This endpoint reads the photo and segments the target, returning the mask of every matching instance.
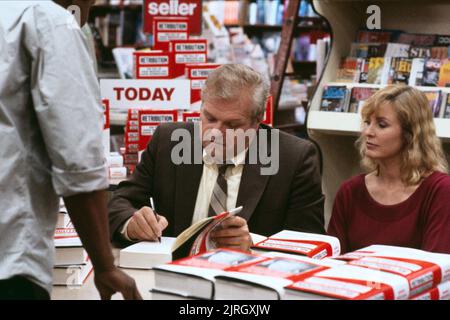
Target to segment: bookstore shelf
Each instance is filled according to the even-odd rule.
[[[377,84],[362,83],[342,82],[330,82],[325,84],[328,86],[345,86],[348,88],[360,87],[361,88],[379,88],[379,89],[384,87],[387,85]],[[441,87],[421,86],[413,86],[416,88],[422,91],[431,90],[437,90],[442,91],[446,93],[450,92],[450,87]]]
[[[315,130],[319,130],[325,133],[349,135],[354,136],[360,133],[361,118],[359,114],[347,112],[333,112],[312,110],[309,115],[308,122],[308,129],[315,131]],[[450,119],[434,118],[437,134],[445,142],[450,142]],[[379,89],[385,87],[386,85],[359,83],[329,82],[326,86],[345,86],[349,89],[354,88],[377,88]],[[416,86],[414,87],[422,91],[441,91],[446,93],[450,93],[450,88],[444,87],[434,87]]]
[[[142,10],[142,5],[136,4],[131,4],[129,5],[96,5],[91,8],[91,14],[96,15],[105,15],[112,12],[119,12],[124,10],[129,11],[134,11],[138,12]]]
[[[280,32],[282,29],[282,25],[276,25],[254,24],[255,25],[247,24],[242,25],[236,24],[229,24],[224,26],[228,28],[238,27],[242,27],[246,33],[250,35],[265,32]],[[295,30],[295,34],[297,34],[314,30],[326,30],[326,26],[321,22],[308,25],[302,23],[305,18],[301,17],[300,19],[301,21]]]
[[[132,10],[141,9],[143,5],[139,4],[119,5],[102,4],[98,4],[91,7],[91,10],[112,10],[125,9]]]
[[[360,158],[355,144],[360,128],[360,116],[356,114],[336,112],[319,111],[324,87],[331,84],[340,84],[349,87],[365,87],[365,84],[341,83],[336,83],[337,73],[341,58],[349,56],[350,49],[358,30],[363,29],[369,16],[367,9],[369,5],[379,5],[381,12],[381,28],[385,30],[401,30],[412,33],[429,34],[447,34],[450,29],[450,21],[448,17],[450,10],[450,2],[438,0],[398,0],[394,1],[382,0],[375,1],[357,0],[314,0],[313,5],[317,13],[330,22],[332,37],[331,49],[326,64],[308,108],[307,127],[309,135],[319,146],[323,155],[323,191],[326,197],[325,210],[326,225],[328,225],[336,192],[343,182],[353,176],[362,172],[359,162]],[[450,119],[435,118],[437,133],[443,143],[444,150],[448,156],[450,152]],[[426,87],[427,90],[433,90],[433,87]],[[448,88],[440,88],[445,92]],[[377,87],[371,83],[370,87]]]
[[[308,129],[314,131],[319,131],[323,133],[355,136],[359,136],[361,125],[361,116],[355,113],[339,112],[315,111],[310,111],[308,118]],[[437,134],[445,142],[450,142],[450,119],[434,118]]]
[[[292,61],[293,73],[286,74],[286,76],[288,75],[295,76],[303,78],[309,78],[313,75],[316,74],[317,67],[315,66],[317,65],[316,61],[305,61],[295,60],[297,61]]]
[[[142,8],[142,4],[122,4],[124,5],[118,4],[96,4],[90,8],[92,9],[90,10],[106,10],[111,9],[109,10],[124,9],[128,9],[132,10],[136,9],[140,9]]]

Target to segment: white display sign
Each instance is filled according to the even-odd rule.
[[[190,109],[190,80],[185,79],[163,80],[136,80],[132,79],[128,80],[116,79],[104,79],[100,80],[101,99],[109,99],[110,108],[116,110],[121,109],[123,110],[141,108],[147,108],[163,110],[186,109]]]

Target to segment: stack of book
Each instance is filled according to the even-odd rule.
[[[144,241],[128,246],[120,251],[119,262],[119,266],[126,268],[150,269],[156,265],[162,264],[177,259],[184,257],[203,253],[211,249],[216,248],[215,244],[210,238],[211,231],[224,220],[233,215],[238,214],[243,207],[239,207],[232,210],[213,216],[202,219],[198,221],[179,234],[177,238],[169,237],[161,237],[160,241],[156,242],[150,242]]]
[[[144,269],[149,269],[157,265],[163,264],[172,261],[172,247],[176,240],[176,238],[170,237],[161,237],[161,242],[154,242],[144,241],[128,246],[120,251],[119,260],[119,266],[123,268]]]
[[[288,230],[283,230],[254,244],[252,248],[257,251],[276,251],[301,255],[315,259],[320,259],[337,256],[340,254],[340,245],[339,240],[335,237],[324,235],[307,233]]]
[[[231,266],[248,265],[265,260],[265,258],[259,255],[225,249],[216,249],[216,250],[191,257],[181,259],[165,264],[153,268],[154,274],[154,289],[179,296],[192,297],[202,299],[213,299],[214,295],[214,287],[215,277],[224,272]]]
[[[68,213],[67,209],[65,206],[64,200],[61,198],[60,197],[59,207],[59,211],[57,217],[56,227],[57,229],[66,228],[70,227],[71,223],[70,217]]]
[[[81,286],[93,270],[92,264],[86,252],[83,247],[80,239],[71,221],[61,198],[60,212],[58,215],[58,220],[57,227],[55,230],[54,240],[55,250],[53,276],[53,285],[72,286]]]
[[[342,255],[336,258],[347,262],[348,265],[356,266],[379,271],[400,276],[407,280],[408,298],[413,299],[421,296],[423,300],[425,295],[429,294],[431,297],[436,290],[442,291],[442,295],[438,298],[446,300],[450,299],[450,293],[448,289],[450,277],[450,255],[446,254],[432,253],[416,249],[382,245],[373,245]]]
[[[156,297],[184,299],[244,299],[248,300],[275,299],[336,299],[355,300],[376,299],[385,300],[424,299],[450,299],[449,285],[450,275],[450,255],[426,252],[422,250],[391,246],[375,245],[339,256],[339,243],[336,238],[285,230],[261,241],[255,245],[256,250],[251,253],[221,248],[153,267],[155,278],[153,291]],[[274,251],[260,252],[261,249]],[[312,252],[325,252],[319,255]]]
[[[127,169],[124,165],[124,160],[122,155],[118,152],[110,152],[107,158],[107,162],[109,173],[109,179],[112,180],[119,180],[126,179],[127,175]]]
[[[178,122],[179,117],[182,119],[192,119],[185,121],[190,121],[194,118],[198,119],[200,115],[197,113],[188,112],[180,110],[162,110],[140,109],[129,109],[125,127],[124,141],[125,147],[123,155],[122,153],[124,165],[127,169],[128,173],[132,173],[135,167],[140,160],[140,156],[150,141],[156,129],[161,123]]]

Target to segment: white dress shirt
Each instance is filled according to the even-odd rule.
[[[202,219],[206,218],[208,215],[210,201],[212,194],[218,175],[218,166],[210,162],[208,155],[204,151],[203,156],[204,162],[202,176],[197,194],[197,197],[192,222],[193,224]],[[234,209],[236,205],[239,188],[246,154],[246,150],[244,150],[235,157],[230,160],[235,165],[226,169],[225,176],[227,183],[227,210]]]

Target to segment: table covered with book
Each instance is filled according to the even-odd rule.
[[[57,285],[53,286],[53,290],[51,296],[51,300],[99,300],[100,297],[94,283],[94,276],[92,271],[90,273],[82,285],[75,285],[71,286],[61,285]],[[151,270],[134,269],[126,268],[120,268],[122,270],[135,279],[138,288],[144,300],[152,299],[152,295],[149,290],[153,287],[154,280],[153,271]],[[115,264],[118,265],[119,255],[120,249],[116,248],[113,248],[113,252],[115,260]],[[119,300],[123,299],[120,293],[112,296],[112,300]]]
[[[252,235],[254,245],[250,253],[221,248],[204,248],[184,258],[172,260],[172,250],[178,239],[162,237],[162,242],[140,242],[123,249],[114,249],[116,264],[136,280],[137,285],[144,299],[161,299],[274,300],[334,299],[357,300],[367,299],[396,300],[414,299],[419,300],[450,300],[450,255],[394,246],[374,245],[341,255],[339,240],[329,236],[285,230],[269,237]],[[99,299],[91,273],[80,286],[54,286],[52,299]],[[122,299],[121,294],[116,294],[111,299]]]

